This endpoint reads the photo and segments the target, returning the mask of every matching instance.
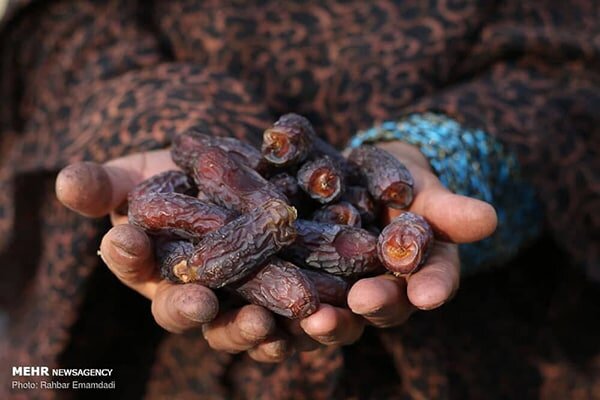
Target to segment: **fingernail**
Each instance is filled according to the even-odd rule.
[[[310,316],[299,321],[299,325],[302,329],[304,333],[305,332],[308,330],[310,330],[311,324]]]
[[[290,350],[290,346],[286,340],[281,339],[279,340],[275,340],[265,345],[265,351],[270,357],[275,358],[280,358],[288,354]]]
[[[102,260],[105,264],[109,264],[108,263],[101,250],[100,248],[98,251],[97,249],[97,254]]]
[[[129,257],[130,258],[137,257],[138,255],[132,247],[128,246],[128,244],[115,240],[111,240],[110,243],[121,256]]]
[[[435,309],[443,305],[447,301],[442,301],[440,302],[428,305],[422,306],[418,306],[417,308],[424,311],[427,311]]]
[[[211,321],[215,317],[218,312],[218,303],[215,296],[211,296],[207,293],[195,291],[190,294],[188,289],[188,293],[184,293],[176,300],[179,313],[192,321],[203,323]]]
[[[118,254],[124,257],[129,258],[146,257],[150,246],[147,237],[134,227],[130,225],[119,225],[111,230],[109,234],[110,243]]]
[[[264,340],[267,337],[275,332],[276,328],[276,321],[270,314],[263,309],[260,312],[253,307],[248,306],[243,308],[236,318],[236,323],[241,337],[248,341],[255,342]]]
[[[110,204],[112,196],[110,189],[110,179],[102,167],[97,164],[89,162],[82,162],[69,165],[59,172],[56,181],[56,193],[61,202],[68,207],[86,215],[94,217],[98,217],[106,214],[106,209]]]
[[[329,345],[334,344],[337,342],[337,338],[333,335],[325,335],[321,336],[314,336],[314,338],[318,341],[323,344]]]
[[[378,307],[369,311],[357,313],[358,314],[365,317],[376,317],[381,315],[383,310],[383,307]]]

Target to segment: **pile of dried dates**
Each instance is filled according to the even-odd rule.
[[[353,150],[347,159],[317,136],[309,121],[298,114],[286,114],[264,132],[261,151],[234,138],[214,137],[192,128],[175,138],[171,150],[172,159],[182,169],[161,173],[141,183],[129,195],[128,217],[131,224],[140,227],[154,239],[157,262],[164,277],[178,283],[194,282],[215,289],[221,289],[288,318],[303,318],[315,312],[321,302],[344,307],[349,286],[358,278],[380,274],[388,270],[397,275],[406,275],[415,272],[425,260],[433,241],[433,232],[423,217],[404,211],[381,231],[377,226],[378,212],[386,206],[405,210],[413,199],[413,179],[404,165],[384,150],[371,146],[363,146]]]

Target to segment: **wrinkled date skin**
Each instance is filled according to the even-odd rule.
[[[193,167],[198,157],[198,152],[208,146],[206,143],[198,140],[188,131],[187,131],[179,135],[175,136],[172,142],[170,151],[171,157],[174,163],[188,174],[192,174]]]
[[[361,217],[359,211],[351,204],[347,202],[339,202],[339,203],[328,205],[318,210],[313,213],[313,220],[317,222],[329,223],[343,225],[347,225],[357,227],[361,227]]]
[[[306,269],[300,270],[314,285],[318,294],[320,302],[339,307],[347,307],[347,295],[350,288],[350,283],[345,278],[314,270]]]
[[[334,162],[329,157],[325,156],[306,162],[299,170],[297,174],[298,183],[302,189],[314,199],[321,203],[329,203],[338,199],[343,191],[343,185],[344,177],[342,172]]]
[[[238,162],[245,164],[251,168],[261,172],[266,168],[266,163],[263,161],[261,153],[251,145],[232,137],[222,137],[210,136],[202,132],[199,128],[193,127],[184,132],[173,139],[171,150],[171,156],[176,165],[177,165],[185,171],[191,173],[199,152],[205,149],[209,146],[220,148]]]
[[[377,237],[363,229],[343,225],[329,224],[303,220],[297,220],[295,224],[297,231],[297,240],[282,252],[283,257],[304,266],[317,269],[331,274],[351,277],[364,275],[378,271],[381,266],[377,257]]]
[[[290,113],[282,116],[277,120],[273,126],[265,131],[263,135],[262,153],[263,157],[267,162],[279,167],[288,167],[300,164],[309,159],[327,156],[337,163],[344,173],[354,176],[352,172],[356,171],[354,167],[348,163],[339,151],[316,135],[314,128],[308,119],[298,114]]]
[[[338,150],[325,141],[318,137],[313,141],[312,158],[329,157],[334,162],[345,178],[345,181],[351,184],[358,184],[362,182],[362,176],[359,169],[353,164],[348,162]]]
[[[221,149],[213,146],[209,146],[197,152],[198,157],[195,162],[193,169],[193,177],[200,190],[215,203],[240,212],[248,212],[264,204],[273,199],[289,202],[287,198],[272,184],[255,171],[243,164],[237,162]]]
[[[187,194],[193,196],[197,193],[197,189],[190,178],[182,171],[174,170],[166,171],[151,177],[143,181],[134,188],[128,195],[128,201],[150,194],[159,193],[178,193]]]
[[[415,272],[426,260],[434,241],[434,235],[430,226],[424,218],[416,214],[409,212],[404,212],[395,218],[389,225],[385,227],[378,239],[377,249],[379,257],[386,268],[397,276],[404,276]]]
[[[151,193],[144,196],[130,199],[128,213],[129,223],[140,227],[150,234],[178,237],[197,241],[206,234],[221,227],[235,218],[237,213],[187,195],[176,193]]]
[[[296,217],[295,209],[278,200],[272,200],[252,212],[244,214],[218,229],[206,235],[194,248],[193,254],[188,258],[187,262],[178,264],[173,274],[181,283],[196,282],[211,288],[219,288],[242,279],[280,250],[294,241],[296,236],[296,231],[293,224]]]
[[[272,176],[269,180],[275,187],[289,199],[297,198],[301,193],[301,191],[297,181],[294,177],[289,174],[284,172]]]
[[[306,118],[296,114],[290,113],[282,116],[275,122],[273,126],[265,131],[263,135],[262,155],[266,161],[279,167],[284,167],[294,165],[303,162],[308,156],[316,136],[315,132],[311,124]]]
[[[173,272],[179,268],[179,264],[187,265],[187,261],[193,252],[194,247],[191,242],[184,240],[169,240],[162,238],[155,241],[154,248],[156,263],[162,277],[173,282],[180,282]]]
[[[273,257],[269,262],[243,283],[235,286],[235,291],[250,303],[263,306],[275,313],[291,319],[304,318],[314,313],[319,306],[319,295],[312,281],[296,266],[288,262]]]
[[[366,188],[358,186],[347,186],[342,197],[342,200],[351,203],[359,212],[361,217],[361,221],[363,225],[369,224],[374,222],[376,218],[376,207],[373,199]]]
[[[373,146],[362,146],[353,150],[348,158],[350,162],[357,165],[366,181],[369,192],[376,200],[389,207],[400,209],[407,208],[412,202],[414,181],[408,169],[397,159],[386,151]]]
[[[292,205],[298,209],[299,215],[309,214],[313,202],[309,197],[300,187],[296,178],[288,173],[284,172],[274,175],[268,181],[275,186],[281,193],[287,197]]]

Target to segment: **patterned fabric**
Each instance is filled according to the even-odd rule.
[[[598,285],[587,281],[572,264],[581,264],[589,277],[600,279],[599,221],[599,126],[600,5],[594,1],[391,1],[290,1],[184,0],[162,1],[123,0],[21,1],[0,33],[0,302],[11,309],[11,326],[0,350],[1,365],[114,366],[119,384],[115,394],[124,397],[179,398],[523,398],[591,399],[600,397],[600,325]],[[463,281],[457,298],[441,310],[417,314],[402,328],[370,331],[358,344],[342,349],[329,348],[292,358],[281,365],[258,365],[247,358],[211,352],[198,332],[177,336],[162,334],[152,321],[147,303],[108,273],[94,253],[109,221],[84,219],[65,209],[54,199],[53,182],[59,168],[78,160],[104,161],[124,154],[165,146],[175,134],[192,125],[203,125],[217,135],[232,135],[257,143],[261,130],[278,115],[290,111],[306,114],[319,128],[319,134],[340,147],[357,131],[410,113],[436,111],[497,138],[517,154],[525,177],[538,193],[545,213],[547,238],[502,270],[484,273]],[[1,374],[0,398],[10,398],[6,374]],[[54,397],[50,391],[35,393],[40,398]]]
[[[492,236],[478,243],[459,245],[463,275],[478,272],[483,267],[502,265],[515,256],[520,249],[537,237],[541,229],[542,215],[532,187],[522,180],[521,172],[515,155],[509,151],[495,138],[478,129],[468,129],[447,116],[433,113],[410,114],[396,122],[388,121],[357,134],[349,142],[350,147],[357,147],[364,143],[372,143],[380,141],[400,140],[417,146],[429,161],[432,168],[444,185],[455,193],[480,199],[494,205],[498,216],[498,228]]]

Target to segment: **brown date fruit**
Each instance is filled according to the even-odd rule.
[[[187,131],[174,137],[171,144],[170,154],[172,159],[175,164],[187,173],[191,174],[198,157],[198,152],[206,148],[208,144],[195,138],[189,131]]]
[[[344,178],[343,174],[336,164],[329,157],[325,156],[307,162],[298,170],[297,177],[300,187],[314,199],[322,203],[329,203],[339,198],[343,190],[343,184]]]
[[[306,118],[299,115],[290,113],[282,116],[276,121],[272,127],[266,130],[263,135],[262,152],[262,156],[270,163],[280,167],[289,166],[303,162],[308,156],[316,135],[310,122]]]
[[[251,145],[233,137],[213,137],[213,145],[214,145],[224,150],[238,161],[247,165],[251,168],[261,173],[266,171],[267,165],[263,159],[260,151]]]
[[[194,247],[194,251],[185,263],[178,263],[172,274],[182,282],[196,282],[211,288],[219,288],[244,278],[282,248],[290,244],[295,240],[296,232],[293,223],[296,218],[296,210],[280,200],[272,200],[248,213],[242,215],[218,229],[209,233]]]
[[[347,225],[357,227],[361,227],[361,217],[359,211],[351,204],[347,202],[341,202],[325,206],[313,213],[313,220],[317,222],[330,223],[342,225]]]
[[[315,286],[319,299],[320,303],[324,303],[339,307],[347,307],[347,295],[350,288],[350,283],[345,278],[314,270],[304,269],[301,272],[309,278]]]
[[[153,176],[143,181],[136,186],[129,192],[128,197],[129,202],[133,199],[153,193],[179,193],[188,194],[193,196],[197,191],[191,179],[182,171],[174,170],[169,170]]]
[[[381,266],[377,257],[377,238],[369,232],[363,229],[343,225],[329,224],[303,220],[297,220],[295,224],[297,231],[297,239],[282,252],[282,257],[287,258],[291,261],[303,266],[320,270],[336,275],[349,276],[359,276],[378,271]]]
[[[341,198],[342,200],[350,203],[359,211],[363,225],[373,223],[376,218],[376,207],[373,199],[366,188],[359,186],[347,186]]]
[[[310,212],[310,209],[313,202],[300,187],[296,178],[286,172],[282,172],[273,176],[268,181],[275,186],[281,193],[287,197],[292,205],[297,208],[300,215]]]
[[[134,198],[130,200],[128,213],[129,223],[140,227],[148,233],[158,235],[173,236],[188,239],[197,240],[206,234],[224,225],[236,217],[236,213],[213,204],[205,202],[193,197],[178,193],[151,193],[144,196]]]
[[[174,282],[179,282],[179,280],[173,273],[173,271],[178,269],[177,265],[181,263],[186,264],[193,251],[193,245],[191,242],[183,240],[169,240],[162,238],[156,239],[154,245],[155,259],[161,275],[164,278]]]
[[[197,152],[198,157],[194,164],[192,175],[201,192],[210,198],[216,204],[241,212],[248,212],[273,199],[277,199],[287,203],[288,199],[272,184],[255,171],[244,164],[237,162],[221,149],[213,146],[209,146]]]
[[[198,191],[196,198],[207,203],[209,203],[214,204],[209,196],[202,192],[203,191]]]
[[[296,198],[301,193],[302,193],[295,177],[285,172],[283,172],[273,176],[269,178],[269,182],[276,186],[278,190],[282,192],[288,199]]]
[[[314,284],[298,267],[288,262],[273,257],[261,268],[242,283],[234,285],[235,291],[250,303],[262,306],[277,314],[293,319],[304,318],[314,313],[319,306],[319,296]]]
[[[264,159],[268,162],[279,167],[290,167],[301,163],[307,160],[327,156],[337,164],[345,176],[353,180],[358,177],[357,170],[354,166],[347,162],[340,152],[331,145],[317,136],[311,123],[305,117],[292,113],[281,116],[272,127],[266,130],[263,135],[262,154]]]
[[[266,164],[262,158],[261,153],[251,145],[233,137],[228,137],[212,136],[203,132],[199,127],[192,127],[173,139],[171,150],[171,155],[174,162],[181,168],[190,173],[193,167],[199,151],[204,149],[208,146],[212,146],[220,148],[238,162],[242,163],[255,170],[263,172],[266,168]]]
[[[397,159],[389,153],[374,146],[364,145],[353,150],[349,157],[349,161],[357,165],[366,180],[367,187],[371,195],[378,201],[385,205],[393,208],[402,209],[406,208],[412,203],[414,182],[412,176],[406,167]]]
[[[330,144],[317,136],[313,142],[312,154],[312,158],[329,157],[337,166],[344,176],[346,181],[353,184],[358,184],[362,183],[362,177],[358,168],[354,165],[346,160],[340,151],[339,151]]]
[[[401,276],[408,275],[414,272],[424,263],[433,244],[434,240],[434,235],[430,226],[422,216],[409,212],[404,212],[392,220],[383,230],[379,237],[377,246],[379,258],[386,268],[397,276]]]

